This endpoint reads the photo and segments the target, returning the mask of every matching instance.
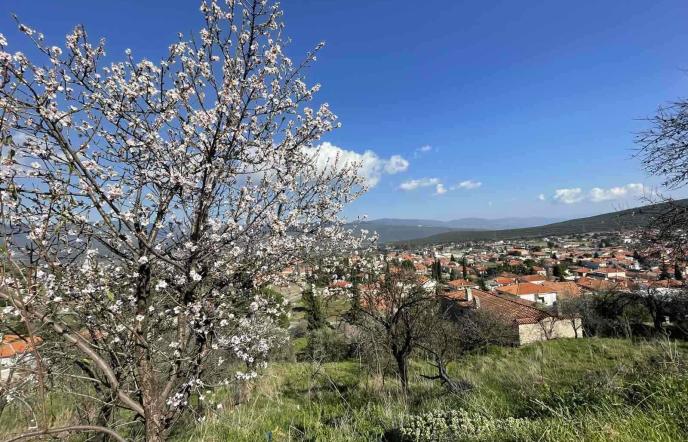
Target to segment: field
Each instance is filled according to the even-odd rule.
[[[239,406],[228,394],[223,402],[224,408],[195,421],[184,422],[170,438],[175,441],[398,441],[402,440],[591,441],[672,441],[688,439],[688,379],[685,363],[688,346],[667,341],[633,342],[627,340],[590,338],[586,339],[549,341],[518,348],[491,348],[483,354],[470,356],[450,366],[452,376],[465,381],[468,390],[460,394],[447,394],[440,385],[419,376],[430,371],[427,364],[417,360],[412,363],[410,392],[405,395],[392,375],[381,376],[376,369],[356,360],[326,363],[286,362],[272,364]],[[78,397],[51,397],[49,410],[55,426],[68,424],[79,415]],[[0,418],[0,433],[7,435],[26,427],[28,417],[9,405]],[[451,410],[462,415],[462,431],[445,434],[444,415]],[[420,434],[431,434],[428,438],[402,439],[400,428],[415,426]],[[412,418],[427,412],[435,412],[432,419]],[[72,440],[88,440],[82,436]]]
[[[413,364],[413,383],[407,396],[402,393],[393,378],[372,374],[358,361],[319,364],[287,363],[273,365],[256,386],[248,403],[230,409],[194,429],[188,429],[175,435],[175,440],[234,441],[338,441],[399,440],[398,428],[408,421],[408,416],[435,410],[464,409],[471,416],[477,416],[486,428],[511,426],[507,432],[464,435],[468,440],[528,440],[559,441],[568,440],[671,441],[688,439],[688,379],[682,361],[688,347],[665,342],[641,343],[612,339],[580,339],[545,342],[521,348],[493,348],[485,354],[471,356],[451,367],[453,375],[467,381],[472,387],[468,392],[458,395],[445,394],[440,386],[419,377],[428,367],[419,361]],[[461,435],[451,435],[447,440],[461,439]]]

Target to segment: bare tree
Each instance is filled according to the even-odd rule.
[[[582,331],[583,324],[582,319],[583,300],[581,298],[565,297],[557,302],[557,306],[558,316],[560,319],[569,323],[574,331],[574,337],[578,338]]]
[[[379,280],[359,287],[358,301],[354,305],[355,311],[352,316],[354,323],[362,329],[369,340],[379,342],[394,359],[398,375],[403,389],[408,390],[408,360],[427,332],[427,317],[432,314],[436,298],[433,291],[428,290],[421,285],[415,272],[394,266]]]
[[[511,327],[488,312],[470,309],[463,309],[456,314],[453,308],[448,308],[440,304],[435,310],[433,315],[427,317],[426,332],[418,346],[433,358],[430,364],[437,370],[435,375],[420,375],[427,379],[440,381],[450,392],[459,393],[471,387],[466,381],[454,379],[449,375],[447,367],[449,362],[459,360],[467,354],[478,351],[485,348],[489,345],[511,345],[516,338]]]
[[[663,178],[663,186],[670,190],[684,187],[688,182],[688,100],[681,99],[666,106],[660,107],[655,115],[649,119],[649,128],[639,134],[635,139],[638,146],[637,154],[647,172]],[[688,253],[686,242],[688,230],[688,206],[682,201],[676,201],[670,198],[658,196],[654,198],[666,203],[652,209],[652,219],[646,231],[645,237],[648,253],[660,253],[660,259],[669,253],[671,260],[683,259]]]
[[[190,405],[190,395],[228,382],[253,379],[264,364],[271,348],[283,339],[276,320],[282,309],[258,289],[280,278],[280,271],[303,256],[357,247],[338,216],[342,206],[357,197],[365,186],[355,163],[335,155],[327,156],[314,144],[339,123],[325,103],[315,110],[307,106],[319,86],[307,87],[302,74],[315,58],[315,51],[297,64],[283,54],[281,11],[271,2],[259,0],[217,2],[213,0],[200,4],[205,27],[197,34],[172,43],[166,56],[157,63],[137,58],[128,49],[124,61],[105,65],[104,41],[93,42],[81,25],[67,36],[65,47],[49,45],[42,34],[18,21],[19,28],[35,45],[38,61],[31,61],[27,55],[7,52],[8,42],[0,33],[0,138],[2,142],[0,177],[0,207],[5,271],[0,286],[0,297],[7,305],[0,313],[0,321],[17,320],[72,349],[88,365],[89,377],[116,406],[144,423],[146,441],[162,441]],[[33,435],[94,430],[94,425],[66,429],[41,428]]]

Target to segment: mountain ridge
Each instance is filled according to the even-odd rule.
[[[508,217],[492,219],[473,217],[467,217],[446,221],[423,219],[383,218],[355,223],[350,223],[351,226],[377,232],[379,236],[379,242],[384,243],[399,241],[405,241],[422,238],[433,235],[458,231],[470,231],[530,227],[550,223],[560,219],[541,217]]]
[[[493,230],[465,231],[450,231],[405,241],[395,241],[399,244],[421,245],[468,241],[521,239],[574,234],[579,233],[591,233],[644,227],[655,217],[663,212],[672,204],[688,207],[688,198],[669,202],[657,203],[593,216],[580,218],[539,226],[525,228]]]

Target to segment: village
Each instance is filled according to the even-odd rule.
[[[660,296],[679,292],[684,285],[683,275],[687,272],[686,263],[669,263],[669,259],[657,253],[647,257],[641,254],[641,231],[591,233],[523,240],[459,243],[420,248],[416,250],[394,247],[381,247],[380,253],[367,260],[367,265],[375,269],[379,278],[383,280],[385,268],[412,270],[419,285],[427,291],[459,308],[485,311],[498,318],[517,333],[519,346],[541,340],[584,337],[584,332],[581,315],[571,307],[584,296],[606,293],[632,293],[648,296]],[[374,291],[375,285],[369,272],[351,271],[347,273],[341,259],[330,264],[331,280],[327,284],[327,275],[322,276],[320,285],[330,293],[348,293],[359,282],[358,289]],[[313,268],[308,266],[295,266],[286,270],[285,274],[292,277],[298,273],[302,286],[313,277]],[[364,259],[355,255],[342,260],[353,268]],[[659,317],[661,323],[669,321],[669,317]]]

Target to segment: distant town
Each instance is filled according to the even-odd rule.
[[[547,340],[561,337],[574,338],[583,336],[581,314],[570,307],[585,296],[600,293],[635,293],[650,292],[656,296],[681,292],[688,267],[686,262],[670,262],[667,252],[656,251],[650,256],[643,254],[643,231],[633,230],[620,232],[599,232],[518,240],[476,241],[410,248],[406,246],[382,245],[377,254],[364,258],[357,255],[335,260],[319,279],[313,275],[324,272],[322,267],[294,266],[285,270],[283,275],[303,281],[332,281],[321,286],[337,293],[350,291],[356,286],[357,290],[375,292],[376,279],[381,279],[392,269],[411,271],[420,287],[458,308],[488,312],[515,330],[519,345],[541,340]],[[360,272],[362,260],[375,271]],[[669,321],[667,317],[653,319],[660,322]]]

